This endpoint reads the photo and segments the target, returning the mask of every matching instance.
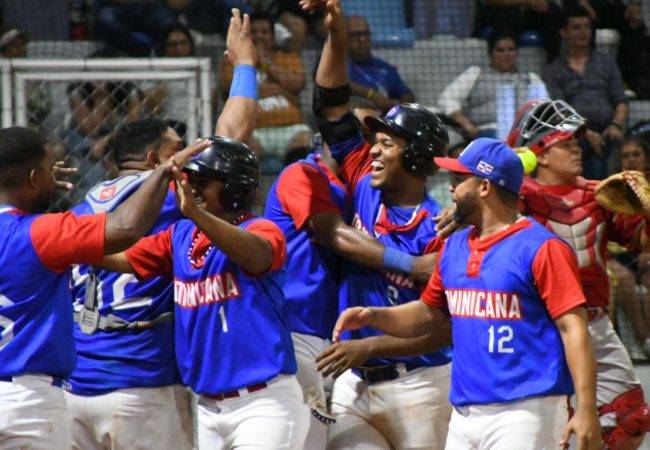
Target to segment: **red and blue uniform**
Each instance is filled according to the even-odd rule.
[[[318,155],[312,154],[305,159],[290,165],[277,178],[268,193],[265,209],[265,216],[279,226],[287,239],[287,256],[286,269],[287,275],[283,288],[287,303],[288,321],[290,331],[319,337],[323,339],[330,339],[338,313],[338,302],[340,277],[338,260],[331,250],[313,241],[314,237],[306,222],[313,214],[324,213],[338,214],[345,218],[349,208],[347,188],[321,160]]]
[[[423,191],[424,198],[421,204],[415,208],[390,205],[384,203],[381,191],[370,186],[371,176],[369,172],[371,159],[369,155],[370,146],[360,134],[356,137],[337,143],[330,143],[330,149],[334,158],[339,164],[346,178],[350,184],[354,217],[351,225],[365,234],[376,239],[384,245],[416,256],[435,251],[439,244],[436,235],[434,217],[438,215],[440,207],[436,201]],[[370,306],[387,307],[405,303],[419,298],[422,290],[409,275],[382,270],[371,269],[352,263],[344,262],[340,299],[340,310],[356,306]],[[374,358],[367,361],[363,366],[370,367],[398,363],[404,363],[408,371],[419,367],[445,365],[451,361],[451,348],[447,347],[437,351],[414,357]],[[342,339],[359,339],[381,334],[378,330],[363,328],[355,331],[343,333]]]
[[[190,220],[181,220],[165,231],[143,239],[125,253],[139,276],[144,279],[163,274],[174,277],[175,325],[175,345],[176,357],[183,383],[199,394],[215,394],[227,392],[268,381],[280,374],[295,374],[296,364],[290,334],[284,318],[285,302],[281,287],[284,274],[282,269],[286,254],[285,238],[279,228],[268,220],[247,215],[238,226],[266,240],[272,246],[273,262],[267,273],[257,276],[250,275],[211,243]]]
[[[89,336],[81,332],[79,324],[75,323],[74,334],[77,353],[77,365],[70,378],[71,390],[78,395],[100,395],[119,389],[139,387],[158,387],[179,383],[180,379],[174,354],[173,321],[169,320],[146,330],[128,331],[108,331],[98,330]],[[172,277],[160,276],[139,282],[132,274],[125,274],[96,269],[98,298],[98,310],[101,316],[114,315],[129,322],[140,321],[149,321],[173,311],[173,288]],[[73,212],[79,215],[91,214],[103,211],[111,212],[129,198],[147,178],[151,171],[123,176],[113,180],[101,183],[90,190],[83,202],[73,208]],[[170,189],[165,200],[158,219],[147,235],[154,234],[166,229],[183,217],[176,205],[174,191]],[[85,285],[91,266],[80,265],[73,270],[75,308],[79,309],[84,305]]]
[[[450,402],[456,406],[504,403],[535,397],[573,394],[573,385],[564,352],[564,346],[554,320],[574,308],[585,304],[585,298],[578,281],[578,269],[575,256],[569,246],[533,219],[523,218],[504,230],[480,240],[473,226],[457,232],[448,238],[440,252],[437,267],[421,297],[427,305],[447,310],[451,317],[454,358]]]
[[[7,205],[0,205],[0,319],[0,377],[7,377],[30,373],[45,374],[60,378],[67,378],[75,366],[76,358],[72,333],[73,321],[72,296],[70,292],[70,266],[75,263],[97,264],[103,260],[106,214],[78,217],[72,213],[50,214],[26,214]]]

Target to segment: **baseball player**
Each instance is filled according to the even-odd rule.
[[[521,108],[508,138],[508,143],[513,147],[527,146],[538,156],[535,178],[525,178],[521,192],[525,211],[571,245],[577,254],[581,282],[585,292],[589,316],[589,331],[591,335],[598,367],[597,399],[604,440],[610,450],[638,448],[650,426],[650,416],[639,381],[635,374],[629,355],[615,332],[607,315],[609,299],[609,282],[605,264],[607,242],[612,240],[633,251],[648,247],[650,230],[647,217],[623,217],[615,215],[598,205],[593,194],[596,182],[582,179],[581,150],[577,140],[585,125],[584,119],[569,105],[562,100],[529,102]]]
[[[345,68],[346,50],[346,36],[339,1],[327,1],[325,19],[329,34],[317,69],[314,108],[321,120],[320,130],[353,193],[353,226],[385,247],[382,257],[383,267],[379,270],[356,264],[343,264],[340,299],[343,307],[356,304],[391,305],[418,298],[420,290],[414,279],[408,275],[414,256],[426,253],[432,248],[435,237],[433,217],[437,215],[440,207],[425,193],[426,176],[434,172],[433,156],[444,152],[447,139],[446,129],[435,115],[419,105],[403,105],[394,109],[383,119],[366,118],[365,122],[375,134],[378,142],[371,150],[360,132],[358,123],[349,110],[349,82]],[[335,381],[332,396],[332,412],[337,421],[330,426],[329,448],[437,448],[438,442],[444,441],[451,409],[446,399],[448,389],[450,352],[448,347],[431,353],[431,337],[427,337],[418,344],[427,344],[429,353],[416,357],[405,357],[413,348],[416,342],[385,342],[377,354],[370,354],[362,367],[347,371]],[[363,330],[349,337],[356,339],[369,338],[368,345],[374,344],[375,332]],[[337,369],[346,362],[334,356],[332,363]],[[437,348],[446,345],[437,342]]]
[[[181,220],[165,231],[144,239],[126,252],[106,258],[104,263],[116,271],[137,273],[143,280],[158,275],[173,275],[174,283],[176,356],[182,381],[198,394],[199,448],[226,449],[243,447],[253,449],[301,449],[308,431],[309,415],[300,387],[295,378],[296,364],[290,333],[284,320],[284,298],[281,287],[286,248],[283,233],[273,222],[250,214],[259,182],[259,170],[256,156],[246,145],[238,141],[216,137],[212,146],[183,168],[190,180],[176,183],[181,212],[190,220]]]
[[[101,261],[103,255],[120,251],[131,245],[152,226],[166,195],[171,173],[195,154],[206,148],[208,143],[199,141],[155,169],[130,199],[110,213],[77,217],[74,213],[42,214],[49,206],[55,184],[52,173],[54,161],[50,150],[46,150],[43,138],[28,128],[16,127],[0,130],[0,258],[0,357],[0,448],[65,449],[70,448],[70,435],[62,386],[76,365],[72,329],[72,297],[69,290],[70,265],[74,263],[94,264]]]
[[[287,167],[278,177],[269,191],[265,208],[265,216],[276,223],[284,233],[287,240],[286,278],[283,289],[287,302],[288,320],[298,364],[297,378],[303,390],[306,402],[312,409],[311,425],[307,440],[310,450],[325,449],[327,442],[327,425],[334,420],[328,413],[323,376],[316,369],[315,358],[331,344],[330,338],[338,313],[339,281],[340,277],[336,255],[375,269],[384,269],[382,257],[386,249],[380,242],[347,225],[349,210],[348,186],[339,178],[340,169],[331,156],[328,148],[325,144],[322,149]],[[411,275],[423,283],[427,281],[433,266],[432,254],[414,258]],[[360,101],[360,108],[354,110],[356,117],[363,116],[368,106]]]
[[[181,384],[174,354],[173,329],[173,284],[169,277],[161,276],[140,282],[133,275],[100,270],[84,265],[73,270],[76,319],[74,334],[78,358],[77,365],[71,376],[71,390],[66,396],[71,425],[73,448],[81,450],[100,449],[189,449],[194,435],[190,413],[190,396]],[[183,146],[177,133],[162,120],[146,119],[122,126],[110,141],[119,171],[119,178],[101,183],[91,189],[84,201],[73,210],[77,215],[113,210],[130,196],[158,164],[163,163]],[[248,138],[253,129],[257,100],[237,90],[240,82],[235,84],[217,124],[216,133],[240,139]],[[235,10],[227,39],[228,55],[234,62],[235,79],[241,81],[241,71],[254,71],[255,56],[253,46],[239,12]],[[177,207],[174,191],[169,190],[161,213],[148,235],[163,231],[183,217]]]
[[[472,142],[457,159],[435,158],[437,165],[453,172],[451,190],[458,218],[470,226],[450,236],[440,251],[436,269],[420,300],[393,307],[354,307],[343,312],[336,325],[333,340],[339,340],[343,331],[372,327],[396,336],[416,336],[451,319],[454,354],[450,399],[454,407],[445,449],[500,449],[525,450],[553,449],[566,442],[570,433],[576,433],[579,449],[600,449],[600,436],[595,403],[595,363],[586,323],[585,299],[578,280],[577,263],[569,246],[532,219],[518,215],[518,194],[523,176],[523,165],[510,147],[494,139],[482,138]],[[577,409],[568,423],[568,398],[574,391],[577,397]]]

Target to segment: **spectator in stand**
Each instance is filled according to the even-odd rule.
[[[65,130],[61,136],[67,152],[65,156],[67,164],[78,169],[79,178],[75,182],[75,191],[66,194],[65,203],[57,203],[57,207],[64,208],[80,201],[88,189],[106,177],[107,173],[115,169],[111,156],[107,152],[107,144],[111,133],[116,126],[125,123],[129,123],[139,119],[142,102],[140,93],[134,84],[129,82],[95,81],[74,82],[68,86],[70,114],[65,118]],[[90,58],[114,57],[119,55],[114,51],[109,49],[100,49],[91,55]]]
[[[144,92],[144,105],[153,115],[158,116],[168,121],[171,127],[183,138],[186,130],[185,120],[188,115],[187,98],[188,94],[185,82],[175,81],[166,82],[151,82],[143,83],[142,88]],[[156,55],[162,57],[193,57],[197,55],[194,41],[189,29],[177,22],[170,25],[165,29],[163,38],[156,48]]]
[[[52,107],[52,99],[48,84],[31,82],[27,84],[27,106],[28,114],[27,119],[29,127],[38,132],[43,132],[43,124],[50,112]],[[3,32],[0,38],[0,58],[27,58],[27,49],[28,37],[25,31],[15,28],[9,28]]]
[[[515,117],[497,117],[507,115],[508,111],[513,112],[522,104],[531,99],[538,98],[548,98],[548,94],[541,78],[533,72],[519,72],[517,66],[518,49],[515,36],[508,32],[499,32],[492,34],[488,42],[489,65],[486,69],[479,66],[471,66],[453,80],[442,93],[439,100],[440,109],[461,125],[464,136],[469,139],[481,137],[497,138],[497,122],[511,123]],[[510,104],[506,104],[508,100],[501,90],[511,88],[514,94],[510,100]]]
[[[541,34],[548,61],[556,57],[560,48],[560,42],[556,34],[561,22],[561,8],[557,1],[549,0],[481,0],[479,3],[477,35],[483,35],[490,29],[495,30],[508,28],[513,29],[518,37],[529,31],[535,31]]]
[[[366,98],[376,104],[383,110],[387,110],[400,103],[406,103],[415,101],[415,96],[411,90],[402,80],[396,68],[387,62],[372,55],[371,51],[372,43],[370,29],[365,17],[354,15],[348,17],[346,21],[349,55],[348,66],[352,95]]]
[[[608,161],[614,149],[623,137],[622,131],[627,119],[628,107],[620,72],[614,60],[610,57],[593,50],[590,46],[592,26],[591,13],[585,8],[579,5],[566,11],[560,32],[564,46],[562,54],[546,67],[543,73],[543,77],[551,97],[555,99],[563,99],[573,106],[587,121],[588,130],[581,145],[583,149],[583,172],[586,179],[602,179],[608,175]]]
[[[27,33],[22,30],[15,28],[10,28],[5,30],[0,37],[0,56],[3,58],[21,58],[27,56]]]
[[[607,267],[612,276],[612,293],[616,307],[620,307],[632,325],[636,340],[648,357],[650,357],[650,252],[635,254],[611,242],[608,246],[612,258],[607,263]],[[625,139],[621,149],[621,169],[645,172],[647,178],[650,171],[650,145],[640,136],[630,136]]]
[[[258,74],[259,98],[257,126],[253,136],[262,144],[264,157],[268,160],[278,162],[269,166],[267,161],[263,166],[264,171],[279,171],[282,166],[281,162],[287,149],[308,146],[313,134],[310,128],[304,123],[299,102],[299,94],[305,85],[305,74],[300,57],[296,53],[280,51],[274,48],[274,40],[273,23],[269,16],[262,14],[253,14],[251,18],[252,37],[258,53],[257,66]],[[227,98],[232,78],[232,67],[226,58],[222,58],[219,69],[219,85],[223,99]]]
[[[96,0],[95,32],[108,46],[132,56],[143,57],[150,56],[155,44],[163,38],[163,32],[167,26],[176,20],[171,8],[180,9],[186,4],[188,0]]]

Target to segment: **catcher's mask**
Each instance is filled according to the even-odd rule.
[[[582,134],[586,128],[585,119],[581,116],[568,104],[562,100],[534,100],[526,103],[519,109],[514,123],[508,135],[507,142],[512,148],[527,147],[537,155],[541,153],[549,147],[558,143],[569,139],[573,136]]]
[[[382,118],[368,117],[364,119],[365,124],[374,132],[379,131],[398,136],[407,142],[402,154],[402,164],[405,170],[419,176],[425,176],[432,175],[437,168],[432,158],[444,156],[449,140],[446,127],[438,116],[426,108],[418,104],[402,104],[394,107]]]
[[[184,166],[183,171],[187,173],[194,173],[210,179],[221,181],[224,185],[220,193],[220,203],[226,212],[249,208],[253,205],[260,179],[259,166],[256,154],[246,145],[239,141],[219,136],[213,136],[209,138],[213,144],[191,160]]]

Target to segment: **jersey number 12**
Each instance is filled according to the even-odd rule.
[[[496,348],[496,353],[514,353],[514,349],[511,347],[507,347],[506,344],[513,339],[513,331],[511,327],[506,325],[502,325],[497,329]],[[490,326],[488,331],[489,337],[488,349],[490,353],[495,353],[495,333],[494,326]]]

